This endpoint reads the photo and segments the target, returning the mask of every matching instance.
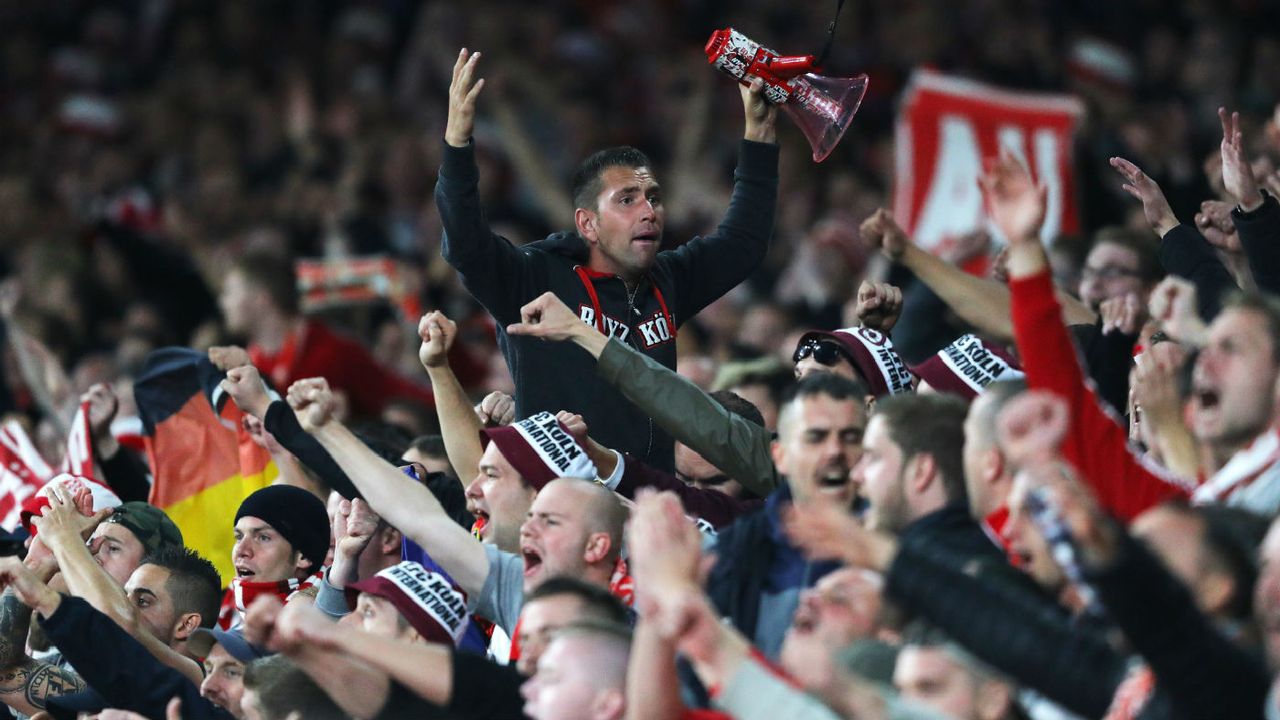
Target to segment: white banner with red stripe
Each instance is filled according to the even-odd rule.
[[[15,421],[11,420],[0,426],[0,480],[0,526],[9,531],[19,524],[22,503],[35,494],[55,474],[39,454],[22,425]]]
[[[80,405],[73,419],[66,443],[66,453],[57,472],[48,465],[37,449],[23,426],[15,420],[6,421],[0,429],[0,527],[11,531],[20,524],[23,505],[34,496],[51,480],[57,476],[65,478],[73,490],[83,485],[94,493],[94,510],[120,505],[120,499],[106,486],[94,480],[94,460],[91,429],[89,425],[89,402]]]
[[[89,424],[89,403],[85,402],[80,405],[72,421],[70,430],[66,445],[66,453],[60,469],[63,473],[92,478],[94,462],[92,447],[92,436]]]
[[[916,71],[902,98],[895,133],[895,170],[893,204],[895,219],[921,247],[940,254],[959,237],[985,227],[996,237],[998,233],[987,221],[977,182],[985,159],[997,157],[1001,148],[1008,147],[1048,189],[1048,207],[1041,237],[1047,241],[1062,234],[1079,231],[1072,157],[1073,134],[1084,115],[1084,105],[1074,96],[1018,92],[931,71]]]

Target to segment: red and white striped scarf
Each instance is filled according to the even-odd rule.
[[[1254,502],[1243,501],[1239,498],[1232,502],[1233,496],[1250,490],[1261,479],[1265,477],[1264,483],[1280,482],[1280,435],[1275,428],[1271,428],[1235,454],[1221,469],[1194,491],[1193,500],[1197,503],[1227,503],[1244,507],[1265,514],[1274,514],[1274,508],[1253,506],[1259,502],[1270,504],[1270,497],[1280,495],[1280,487],[1273,492],[1261,492],[1267,489],[1261,486],[1249,494],[1259,496]]]
[[[245,610],[260,596],[273,594],[280,598],[282,602],[287,602],[295,594],[316,586],[320,583],[324,575],[324,570],[320,569],[317,573],[302,580],[294,578],[272,582],[250,581],[240,577],[233,578],[230,586],[224,595],[218,618],[218,626],[224,630],[234,629],[242,623]]]

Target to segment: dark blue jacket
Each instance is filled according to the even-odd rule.
[[[719,529],[714,551],[718,556],[707,582],[708,592],[718,612],[731,620],[736,628],[753,640],[768,654],[777,651],[788,627],[761,627],[761,603],[770,595],[790,605],[790,612],[785,613],[788,624],[795,609],[799,591],[812,585],[840,565],[832,562],[810,562],[787,538],[782,526],[781,513],[791,502],[791,490],[785,481],[766,500],[764,507],[741,517],[728,526]],[[795,597],[785,598],[790,591]]]

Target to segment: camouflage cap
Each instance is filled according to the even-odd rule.
[[[162,510],[145,502],[133,501],[123,504],[115,509],[105,522],[120,524],[132,532],[145,548],[147,554],[151,554],[167,546],[182,548],[184,543],[181,531]]]

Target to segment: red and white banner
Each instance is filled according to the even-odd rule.
[[[89,412],[89,402],[82,402],[72,421],[70,430],[66,445],[66,453],[59,472],[77,476],[90,477],[94,476],[94,461],[92,445],[92,435],[88,420]]]
[[[0,427],[0,527],[10,531],[19,524],[21,507],[24,501],[36,494],[54,474],[53,470],[45,463],[24,429],[18,422],[10,420]]]
[[[895,218],[921,247],[938,253],[958,237],[985,227],[996,237],[1000,235],[987,221],[977,182],[984,159],[996,157],[1005,146],[1030,167],[1034,176],[1048,187],[1048,206],[1042,236],[1045,241],[1080,229],[1073,176],[1072,137],[1084,114],[1084,104],[1074,96],[1016,92],[931,71],[917,71],[904,93],[897,122],[895,142],[895,176],[893,205]]]
[[[57,474],[45,461],[22,425],[13,419],[0,426],[0,529],[13,530],[20,522],[24,505],[30,510],[33,497],[52,479],[59,477],[65,478],[74,491],[82,483],[93,491],[95,500],[94,509],[118,506],[121,502],[118,496],[106,486],[90,478],[94,475],[94,461],[91,430],[88,423],[89,403],[81,403],[74,418],[66,444],[66,453]]]

